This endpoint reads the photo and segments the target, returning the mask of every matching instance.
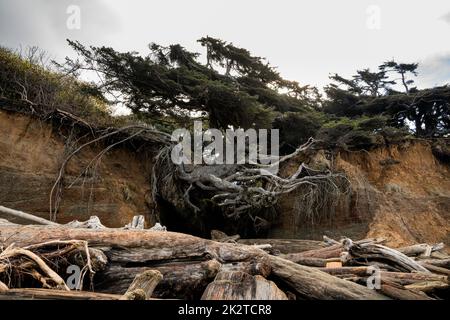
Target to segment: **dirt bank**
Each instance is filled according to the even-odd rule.
[[[65,186],[74,185],[70,188],[65,188],[62,195],[58,218],[58,222],[64,223],[75,219],[86,220],[92,215],[97,215],[105,225],[112,227],[124,226],[134,215],[141,214],[145,215],[147,221],[151,222],[151,199],[148,195],[150,188],[148,173],[151,159],[145,151],[135,150],[129,146],[118,146],[106,154],[95,172],[90,172],[79,177],[83,169],[105,146],[100,143],[82,151],[69,163],[64,179]],[[45,218],[49,218],[49,195],[63,159],[73,147],[75,140],[83,139],[84,133],[76,132],[69,127],[60,126],[54,123],[41,121],[33,117],[0,110],[0,203],[5,206],[35,214]]]
[[[450,167],[440,162],[433,154],[430,142],[417,140],[398,145],[387,146],[369,151],[348,152],[343,150],[333,157],[320,151],[314,161],[338,171],[345,172],[351,182],[351,194],[344,196],[337,207],[327,209],[333,211],[332,219],[315,223],[302,219],[302,213],[297,210],[294,204],[299,195],[294,193],[281,201],[279,225],[274,226],[270,236],[276,237],[317,238],[324,234],[336,237],[345,235],[357,238],[362,237],[386,237],[390,246],[400,246],[420,242],[443,242],[450,244]],[[295,168],[295,163],[290,165]]]
[[[293,192],[281,200],[277,209],[277,216],[267,237],[318,239],[324,234],[337,238],[344,235],[356,238],[373,237],[386,237],[392,247],[421,242],[443,242],[450,244],[450,167],[440,162],[433,154],[429,141],[410,141],[400,145],[387,146],[369,151],[349,152],[343,151],[333,155],[320,151],[313,159],[314,164],[343,172],[347,175],[351,183],[351,192],[340,196],[339,201],[325,208],[312,220],[306,217],[298,205],[301,199],[298,193]],[[85,149],[69,162],[64,179],[64,185],[58,217],[58,222],[64,223],[75,219],[86,220],[92,215],[97,215],[106,226],[120,227],[129,222],[134,215],[144,214],[149,225],[155,221],[150,193],[150,175],[153,151],[134,142],[117,146],[105,155],[96,170],[79,176],[88,163],[106,147],[102,143]],[[86,132],[81,132],[54,121],[42,121],[32,116],[0,110],[0,204],[47,218],[49,214],[49,194],[63,159],[74,147],[84,140],[93,138]],[[295,159],[281,170],[289,171],[296,170],[303,159]],[[169,229],[177,227],[168,225]]]

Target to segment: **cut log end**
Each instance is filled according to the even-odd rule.
[[[127,291],[120,300],[146,300],[150,298],[155,288],[158,284],[163,278],[163,275],[157,270],[149,270],[137,275]]]

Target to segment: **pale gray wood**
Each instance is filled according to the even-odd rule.
[[[43,218],[17,210],[16,210],[2,206],[0,206],[0,217],[1,217],[7,220],[18,219],[24,222],[24,223],[42,225],[51,225],[55,226],[59,225],[59,224]]]

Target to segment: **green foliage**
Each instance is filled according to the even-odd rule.
[[[397,144],[403,142],[407,138],[411,136],[409,131],[405,128],[399,128],[387,126],[383,128],[377,133],[384,138],[385,143],[390,144]]]
[[[330,78],[337,83],[328,85],[325,89],[328,98],[324,103],[324,112],[340,117],[356,118],[361,117],[384,117],[385,126],[391,126],[403,131],[406,126],[410,127],[418,137],[435,137],[446,136],[450,131],[450,86],[445,86],[419,90],[411,85],[415,82],[407,77],[411,75],[416,76],[418,64],[408,64],[389,61],[379,66],[377,72],[371,72],[367,69],[360,71],[351,79],[345,79],[336,74]],[[398,80],[405,89],[404,93],[396,91],[392,87]],[[376,126],[382,127],[381,119],[378,118]],[[390,80],[390,74],[394,74],[395,80]],[[372,121],[371,126],[376,124]]]
[[[135,52],[121,52],[105,47],[86,47],[77,42],[69,41],[69,45],[77,52],[81,60],[67,59],[57,72],[39,64],[36,59],[27,59],[0,47],[0,97],[18,101],[25,101],[31,110],[49,113],[56,109],[65,110],[94,124],[119,126],[131,122],[152,123],[158,130],[170,132],[179,127],[191,128],[194,119],[208,120],[210,127],[225,129],[231,126],[245,128],[280,128],[281,153],[291,152],[311,137],[321,140],[325,147],[334,148],[366,149],[384,143],[400,143],[412,132],[418,137],[446,137],[450,132],[450,86],[445,86],[419,90],[415,87],[412,77],[417,75],[417,64],[398,63],[394,61],[384,62],[374,72],[368,69],[358,70],[354,76],[348,79],[336,74],[330,77],[334,82],[325,87],[326,99],[322,97],[316,88],[283,79],[277,70],[261,57],[255,56],[245,49],[219,39],[204,37],[197,41],[206,49],[206,63],[202,63],[198,53],[188,51],[179,44],[164,46],[153,43],[149,44],[149,54],[142,56]],[[130,116],[110,117],[109,103],[128,107],[132,112]],[[79,73],[93,71],[100,75],[101,81],[97,83],[88,83],[78,80]],[[403,93],[393,89],[397,83],[405,88]]]
[[[23,102],[23,111],[27,111],[31,110],[45,114],[51,113],[56,109],[63,110],[97,124],[114,121],[108,111],[108,107],[104,99],[95,86],[64,75],[51,70],[47,67],[39,64],[33,59],[27,59],[5,48],[0,48],[0,98]]]
[[[383,129],[387,125],[388,121],[388,117],[379,115],[376,115],[372,117],[363,117],[359,120],[357,125],[359,129],[367,131],[376,132],[377,132]]]
[[[273,123],[273,127],[279,129],[280,139],[282,143],[279,150],[283,153],[287,153],[292,152],[300,145],[306,142],[311,137],[315,137],[324,120],[322,114],[315,112],[304,113],[296,112],[287,112],[276,118]]]
[[[338,143],[346,146],[346,148],[355,149],[369,149],[376,145],[377,143],[376,137],[369,132],[362,130],[353,130],[342,136],[338,141]]]
[[[68,42],[82,58],[83,64],[67,59],[66,70],[91,70],[100,73],[103,79],[101,89],[104,93],[121,92],[122,98],[121,103],[132,110],[136,114],[144,114],[153,119],[169,118],[179,125],[186,126],[195,117],[209,120],[210,126],[224,129],[230,126],[246,128],[252,127],[261,128],[270,128],[276,112],[312,110],[318,102],[312,98],[319,96],[316,89],[308,87],[301,87],[295,82],[288,81],[282,78],[275,69],[262,58],[253,56],[249,51],[218,39],[208,37],[198,40],[207,50],[207,65],[200,64],[197,54],[188,51],[180,45],[162,46],[154,43],[149,46],[150,52],[146,57],[133,52],[121,53],[107,47],[93,47],[87,48],[77,42]]]

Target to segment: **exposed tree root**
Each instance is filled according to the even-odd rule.
[[[274,163],[268,165],[256,164],[234,165],[199,165],[189,166],[173,164],[171,154],[174,143],[170,141],[170,136],[151,127],[138,125],[124,127],[113,131],[109,130],[91,141],[84,143],[73,151],[63,160],[55,182],[50,193],[50,220],[55,221],[59,203],[63,188],[63,178],[68,163],[74,156],[85,148],[101,141],[105,142],[121,134],[126,136],[117,139],[109,144],[91,160],[77,179],[89,170],[96,170],[103,156],[113,148],[138,136],[144,136],[155,144],[162,146],[160,152],[156,155],[151,178],[153,202],[158,204],[158,199],[162,199],[174,206],[177,210],[190,211],[194,214],[204,214],[202,204],[204,200],[211,201],[228,219],[238,219],[244,216],[252,221],[255,229],[269,224],[267,217],[259,215],[266,210],[272,210],[282,195],[298,190],[301,194],[298,201],[301,213],[311,220],[321,212],[320,206],[333,207],[339,200],[341,195],[347,192],[347,179],[343,174],[324,171],[315,170],[302,163],[292,175],[284,177],[277,173],[272,173],[272,169],[297,156],[304,154],[310,150],[314,143],[313,138],[298,148],[295,152],[281,157]]]

